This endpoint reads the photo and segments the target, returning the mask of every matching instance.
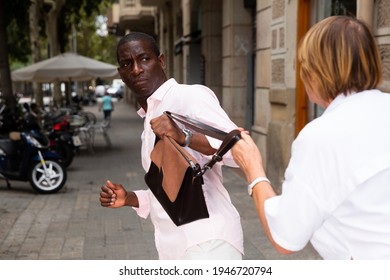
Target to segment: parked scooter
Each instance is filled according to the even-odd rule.
[[[20,132],[11,132],[9,139],[0,139],[0,175],[6,180],[8,189],[11,186],[9,180],[28,181],[37,192],[45,194],[58,192],[65,184],[67,177],[66,169],[60,164],[58,154],[48,149],[49,145],[49,141],[45,135],[39,131],[35,130]]]
[[[32,187],[39,193],[45,194],[58,192],[65,184],[67,177],[67,171],[59,161],[60,159],[59,155],[49,149],[49,140],[43,132],[35,126],[34,115],[27,115],[25,119],[25,125],[22,132],[11,132],[5,137],[0,140],[0,176],[6,180],[7,187],[10,188],[10,180],[23,181],[29,181]]]

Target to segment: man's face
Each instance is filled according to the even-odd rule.
[[[119,66],[118,70],[121,77],[125,84],[134,92],[138,102],[142,105],[146,103],[146,99],[166,81],[166,77],[164,72],[165,64],[164,55],[157,56],[147,41],[140,40],[138,41],[132,41],[125,43],[118,48],[118,58]]]

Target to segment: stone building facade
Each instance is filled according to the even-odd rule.
[[[266,164],[267,174],[279,192],[291,152],[291,145],[296,136],[306,123],[321,114],[321,109],[307,101],[303,85],[299,77],[299,64],[296,59],[297,50],[300,40],[311,25],[325,17],[336,14],[350,14],[366,21],[372,28],[378,42],[383,60],[384,81],[381,86],[386,91],[390,92],[390,21],[388,15],[390,11],[390,0],[211,0],[118,0],[121,7],[112,18],[112,24],[117,24],[123,34],[130,31],[145,31],[155,36],[168,59],[167,75],[176,78],[179,82],[205,84],[215,92],[223,107],[236,124],[249,130],[262,152]],[[137,9],[145,9],[144,13]]]

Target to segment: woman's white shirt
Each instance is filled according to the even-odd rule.
[[[341,94],[331,103],[322,116],[314,120],[304,128],[293,143],[291,159],[285,174],[285,180],[282,187],[282,195],[267,200],[265,204],[266,217],[273,239],[284,248],[294,251],[300,250],[310,241],[313,246],[324,259],[390,259],[390,95],[376,90],[370,90],[345,96]]]

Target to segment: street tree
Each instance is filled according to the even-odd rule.
[[[107,51],[102,51],[106,47],[111,49],[115,40],[106,38],[96,37],[95,32],[83,32],[91,27],[88,24],[92,18],[102,12],[114,2],[114,0],[97,0],[93,1],[79,0],[11,0],[13,1],[0,0],[0,85],[3,96],[7,101],[8,106],[12,107],[16,106],[16,102],[13,92],[10,71],[10,62],[13,66],[16,62],[25,64],[38,62],[44,57],[51,57],[63,52],[71,50],[95,58],[95,59],[113,57],[107,54]],[[39,105],[43,104],[42,84],[33,84],[34,98]],[[55,86],[53,97],[57,104],[61,104],[61,96],[59,83]],[[70,36],[75,34],[78,41],[83,42],[84,47],[72,46],[69,43]],[[95,55],[91,56],[92,49],[95,50]],[[86,44],[91,44],[89,49]],[[93,57],[98,55],[101,57]]]
[[[26,37],[23,32],[19,31],[26,27],[27,27],[28,21],[26,21],[27,15],[26,11],[27,11],[30,4],[30,1],[20,0],[7,1],[5,0],[0,0],[0,86],[1,96],[5,101],[7,106],[10,110],[14,110],[17,104],[16,99],[13,93],[10,69],[10,63],[9,58],[13,58],[17,57],[22,61],[27,61],[27,54],[30,50],[24,46],[27,42]]]

